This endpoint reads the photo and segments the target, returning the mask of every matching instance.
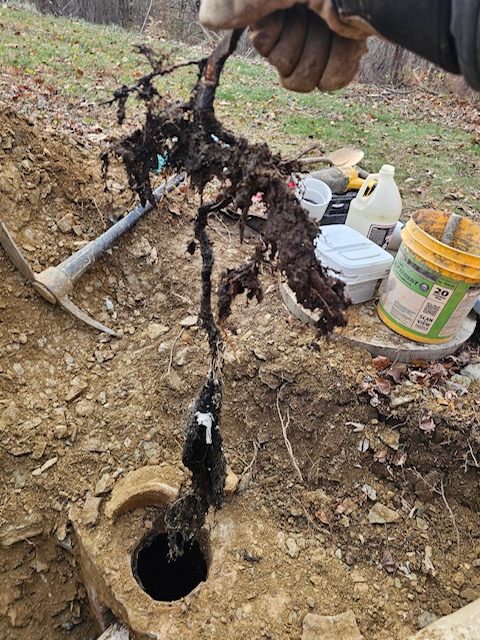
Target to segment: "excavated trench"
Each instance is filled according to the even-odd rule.
[[[237,640],[245,638],[300,638],[306,614],[335,615],[351,609],[366,640],[408,637],[428,614],[440,616],[460,608],[479,594],[480,524],[478,512],[478,382],[473,382],[465,395],[446,384],[468,363],[479,364],[475,348],[455,357],[441,369],[420,364],[414,369],[394,369],[395,377],[380,373],[368,352],[321,338],[292,318],[282,304],[275,278],[266,272],[263,303],[236,301],[225,329],[228,335],[222,429],[228,462],[239,482],[233,501],[208,518],[205,534],[187,555],[188,566],[168,563],[163,532],[154,528],[159,515],[147,502],[112,518],[105,511],[119,481],[138,469],[178,487],[187,474],[181,463],[184,424],[189,402],[204,382],[210,355],[198,323],[200,257],[187,253],[197,202],[183,192],[145,219],[79,282],[74,297],[92,315],[124,332],[115,341],[84,328],[36,296],[5,258],[0,254],[0,353],[1,357],[0,440],[5,493],[0,508],[2,591],[0,595],[0,636],[14,640],[83,640],[97,637],[109,611],[146,637],[189,640],[217,636]],[[4,220],[37,271],[60,261],[105,229],[97,208],[108,213],[108,201],[100,188],[97,158],[78,145],[44,134],[7,109],[0,111],[2,138],[0,186]],[[211,221],[216,253],[215,277],[250,254],[253,245],[238,243],[237,230]],[[383,523],[372,522],[371,510],[379,503],[388,509]],[[72,231],[61,232],[55,210],[70,218]],[[192,565],[199,568],[195,584],[183,580]],[[287,448],[287,440],[302,477],[296,472]]]

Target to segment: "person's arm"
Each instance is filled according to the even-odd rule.
[[[480,91],[480,0],[333,0],[334,7],[341,19],[359,16],[364,19],[379,33],[385,38],[427,59],[452,73],[461,73],[473,88]]]
[[[453,73],[461,73],[474,89],[480,90],[480,0],[299,0],[203,0],[200,13],[201,20],[208,26],[215,28],[228,28],[251,25],[253,45],[280,71],[282,83],[289,88],[302,91],[310,91],[317,85],[322,91],[346,85],[352,78],[364,49],[362,44],[368,35],[376,34],[396,43]],[[312,35],[317,39],[316,48],[312,46]],[[312,59],[320,52],[318,63]],[[295,62],[300,64],[298,77]],[[302,28],[299,20],[307,25]]]

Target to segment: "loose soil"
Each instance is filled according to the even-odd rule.
[[[444,615],[480,596],[480,559],[478,383],[472,383],[464,396],[441,383],[434,388],[405,377],[387,393],[371,393],[379,372],[368,352],[317,335],[289,315],[281,300],[275,274],[264,273],[265,296],[260,304],[237,298],[226,327],[227,361],[224,372],[222,433],[229,465],[241,481],[231,503],[224,508],[233,522],[251,522],[250,532],[231,552],[232,589],[201,610],[186,604],[180,624],[182,638],[299,638],[305,613],[336,614],[352,608],[366,640],[404,639],[418,628],[426,614]],[[82,505],[89,491],[107,500],[115,481],[134,469],[153,464],[180,465],[187,409],[209,372],[209,348],[196,320],[200,298],[201,256],[188,253],[198,203],[188,188],[183,186],[149,214],[77,282],[73,301],[94,318],[118,330],[117,339],[95,332],[39,297],[0,250],[0,436],[3,496],[0,506],[0,637],[14,640],[95,639],[100,633],[89,608],[69,516],[72,505]],[[104,193],[97,148],[42,131],[7,106],[0,107],[0,184],[2,219],[36,272],[59,262],[108,227],[108,219],[133,205],[114,166],[110,193]],[[250,256],[255,237],[239,242],[237,226],[212,215],[208,230],[216,253],[214,277]],[[392,510],[395,523],[371,524],[368,514],[377,501]],[[458,362],[479,362],[478,351],[467,345]],[[282,431],[282,420],[298,469],[294,469]],[[62,232],[57,222],[66,217],[72,230]]]

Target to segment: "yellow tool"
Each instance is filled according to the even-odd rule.
[[[341,194],[353,190],[359,190],[362,186],[367,173],[357,167],[351,166],[344,166],[340,167],[334,167],[312,172],[311,176],[325,182],[331,189],[333,194]],[[368,186],[367,191],[369,194],[376,184],[373,180],[370,186]]]

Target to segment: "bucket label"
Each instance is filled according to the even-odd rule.
[[[387,226],[383,225],[371,225],[369,229],[367,234],[367,238],[383,248],[387,247],[393,234],[396,224]]]
[[[456,281],[430,269],[415,259],[403,244],[400,248],[380,303],[381,309],[393,323],[410,330],[414,334],[432,339],[445,339],[454,335],[479,296],[479,287],[472,287],[467,283]]]

